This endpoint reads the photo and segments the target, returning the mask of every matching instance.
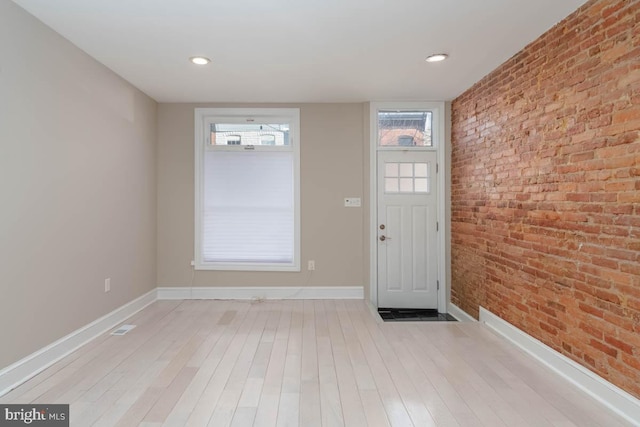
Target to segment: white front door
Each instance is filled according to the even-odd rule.
[[[407,308],[434,309],[438,308],[437,288],[437,202],[436,163],[437,155],[435,151],[379,151],[377,163],[377,192],[378,296],[378,307],[391,308]]]

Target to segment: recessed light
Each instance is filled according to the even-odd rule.
[[[426,58],[426,62],[439,62],[444,60],[448,58],[448,55],[443,53],[439,53],[441,54],[435,54],[431,55]]]
[[[210,63],[211,61],[210,59],[205,57],[199,56],[194,56],[189,59],[193,64],[200,65],[206,65]]]

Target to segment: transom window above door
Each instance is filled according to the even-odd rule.
[[[432,111],[388,111],[382,110],[378,112],[378,146],[383,147],[433,147],[433,137],[432,133],[433,115]]]

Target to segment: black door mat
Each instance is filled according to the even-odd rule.
[[[379,308],[378,310],[379,314],[384,321],[457,321],[457,319],[447,313],[440,313],[435,309],[406,309],[384,308]]]

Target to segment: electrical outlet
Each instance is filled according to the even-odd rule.
[[[106,278],[104,282],[104,291],[105,293],[110,292],[111,288],[111,280],[110,278]]]
[[[315,269],[315,261],[313,260],[309,260],[308,263],[308,270],[310,271],[314,271]]]

